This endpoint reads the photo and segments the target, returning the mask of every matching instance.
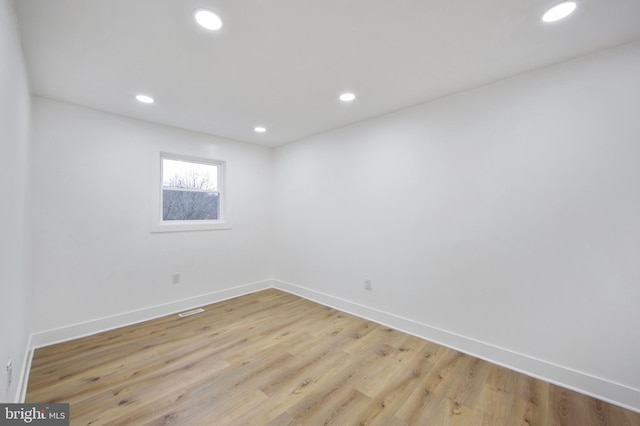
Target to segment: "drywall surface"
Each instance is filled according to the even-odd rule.
[[[16,402],[19,391],[20,376],[23,366],[29,333],[28,302],[29,295],[28,252],[27,222],[25,216],[28,206],[28,195],[30,107],[30,98],[28,84],[12,1],[0,0],[0,207],[0,346],[0,402]],[[11,358],[13,369],[11,384],[9,386],[6,365]]]
[[[314,292],[377,310],[611,382],[630,390],[636,409],[640,409],[640,329],[640,219],[640,43],[633,43],[320,135],[276,149],[274,161],[275,278]],[[364,278],[372,281],[372,292],[364,289]]]
[[[272,274],[268,247],[271,237],[272,153],[270,149],[120,117],[42,98],[36,97],[33,104],[32,220],[34,301],[34,333],[96,320],[203,295],[263,280]],[[159,164],[160,152],[221,160],[227,163],[227,191],[233,229],[187,232],[152,233],[150,227],[153,192],[158,190],[155,167]],[[172,284],[173,273],[181,273],[181,284]]]

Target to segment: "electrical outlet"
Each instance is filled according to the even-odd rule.
[[[367,290],[371,291],[372,289],[372,281],[369,279],[365,279],[364,282],[364,286],[365,290]]]
[[[179,273],[175,273],[173,274],[172,275],[172,284],[180,284],[181,282],[181,274]]]
[[[7,388],[9,388],[12,382],[12,372],[13,368],[12,364],[12,360],[10,359],[7,364],[6,368],[7,372]]]

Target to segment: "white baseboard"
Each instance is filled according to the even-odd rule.
[[[38,348],[118,328],[214,303],[273,287],[271,279],[256,282],[177,301],[111,316],[34,333],[30,335],[15,398],[15,402],[21,403],[25,401],[28,384],[28,379],[34,352]]]
[[[640,390],[549,362],[453,333],[408,319],[290,283],[274,279],[272,287],[304,298],[390,327],[439,344],[522,373],[596,398],[636,412],[640,412]]]
[[[34,333],[30,335],[15,399],[16,402],[24,402],[26,394],[30,369],[34,351],[38,348],[118,328],[214,303],[273,287],[271,279],[256,282],[177,301],[133,311],[58,328]]]
[[[14,403],[20,403],[24,402],[26,394],[29,375],[33,354],[32,341],[33,333],[29,337],[23,359],[22,366],[20,373],[19,381],[17,385],[16,392],[14,399]]]
[[[275,288],[393,328],[465,353],[545,381],[580,392],[636,412],[640,412],[640,390],[523,354],[453,333],[399,316],[378,310],[343,299],[280,280],[264,280],[195,297],[103,318],[45,331],[33,333],[30,337],[16,397],[17,402],[24,402],[33,352],[37,348],[74,339],[168,315],[270,288]]]
[[[54,344],[137,323],[210,304],[273,287],[271,280],[264,280],[181,300],[115,315],[88,321],[54,329],[33,333],[31,337],[31,343],[30,350]]]

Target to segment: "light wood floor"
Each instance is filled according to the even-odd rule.
[[[201,425],[458,425],[613,425],[640,425],[640,415],[391,329],[276,290],[267,290],[205,307],[206,312],[182,319],[175,315],[36,350],[31,369],[27,395],[27,402],[70,402],[71,425],[129,425],[152,424]]]

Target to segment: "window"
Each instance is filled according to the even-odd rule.
[[[151,231],[179,231],[217,229],[228,229],[230,225],[226,224],[225,210],[226,198],[224,192],[224,181],[225,163],[220,161],[187,157],[162,153],[160,157],[160,182],[159,199],[154,202],[154,225]]]

